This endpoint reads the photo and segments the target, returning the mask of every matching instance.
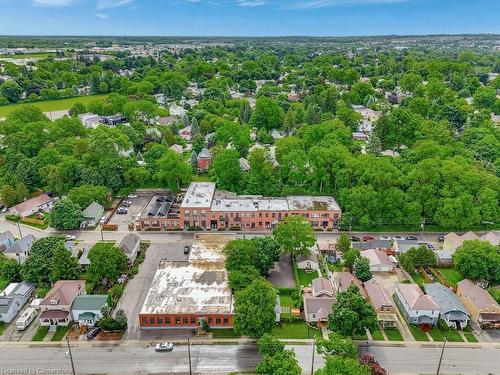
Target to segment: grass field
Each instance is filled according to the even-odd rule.
[[[310,327],[304,322],[291,322],[289,323],[283,323],[281,327],[277,327],[273,328],[271,333],[277,337],[281,339],[306,339],[315,337],[320,338],[322,334],[321,331]]]
[[[48,332],[49,327],[47,326],[40,326],[33,337],[32,336],[32,341],[43,341]]]
[[[411,324],[408,324],[408,326],[413,336],[416,341],[429,341],[429,340],[427,336],[419,327]]]
[[[372,336],[373,340],[380,341],[384,341],[384,338],[382,332],[380,330],[376,330],[372,332]]]
[[[56,331],[51,339],[51,341],[61,341],[69,330],[69,326],[63,327],[65,326],[58,326],[56,330]]]
[[[297,269],[298,273],[299,281],[302,286],[307,286],[311,284],[312,280],[318,277],[318,275],[317,271],[310,272],[306,272],[306,271],[302,269]]]
[[[238,334],[232,329],[212,329],[213,337],[214,338],[238,338],[242,336]]]
[[[453,268],[439,268],[439,270],[443,275],[448,282],[449,283],[454,286],[456,286],[458,282],[462,280],[464,278],[463,277],[460,272]]]
[[[384,330],[388,340],[393,341],[404,341],[404,339],[401,334],[397,328],[392,328],[394,329],[386,329]]]
[[[19,59],[30,58],[37,58],[41,59],[49,57],[53,57],[55,55],[52,53],[28,53],[28,54],[8,55],[0,55],[0,59],[3,58]]]
[[[22,103],[0,106],[0,117],[5,117],[14,110],[22,107],[29,104],[33,105],[39,108],[44,112],[49,112],[53,111],[66,110],[70,109],[77,101],[85,105],[86,105],[95,100],[100,100],[105,99],[108,95],[89,95],[87,96],[82,96],[70,98],[54,100],[43,101],[30,103]]]

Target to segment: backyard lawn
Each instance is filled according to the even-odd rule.
[[[376,330],[372,332],[372,336],[373,340],[380,341],[384,341],[384,338],[382,332],[380,330]]]
[[[415,272],[411,274],[411,275],[415,282],[416,283],[417,283],[421,288],[424,283],[424,280],[422,275],[418,272]]]
[[[408,326],[413,336],[416,341],[429,341],[429,340],[427,336],[424,331],[422,331],[419,327],[412,324],[408,324]]]
[[[306,339],[316,337],[321,338],[322,334],[320,330],[313,328],[309,327],[305,322],[292,322],[288,323],[283,323],[281,327],[277,327],[273,328],[271,333],[277,337],[281,339]]]
[[[51,341],[61,341],[65,336],[69,329],[69,326],[63,327],[65,326],[58,326],[56,330],[56,331],[51,339]]]
[[[463,277],[460,272],[453,268],[439,268],[439,270],[443,275],[448,282],[449,283],[454,286],[456,286],[458,282],[462,280],[464,278]]]
[[[390,341],[404,341],[404,339],[401,334],[397,328],[393,328],[391,329],[386,329],[384,330],[386,335]]]
[[[306,271],[302,269],[297,269],[298,273],[299,283],[303,286],[307,286],[311,284],[312,280],[318,277],[318,275],[317,271],[310,272],[306,272]]]
[[[233,330],[235,329],[212,329],[211,331],[213,335],[213,338],[238,338],[242,336],[238,334]]]
[[[47,326],[40,326],[33,337],[32,336],[32,341],[43,341],[48,332],[49,327]]]
[[[93,101],[97,100],[101,100],[107,98],[107,95],[88,95],[86,96],[81,96],[70,98],[43,101],[28,103],[22,103],[0,106],[0,117],[4,117],[14,110],[22,107],[28,104],[34,105],[39,108],[44,112],[49,112],[53,111],[66,110],[70,109],[75,103],[79,102],[86,105]]]

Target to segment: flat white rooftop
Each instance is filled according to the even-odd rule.
[[[210,208],[215,191],[215,183],[209,182],[198,182],[190,184],[182,202],[181,207],[186,208]]]
[[[289,196],[287,199],[290,211],[330,211],[341,210],[338,204],[334,198],[330,196]]]
[[[214,199],[211,209],[212,211],[231,212],[240,212],[242,211],[247,212],[270,211],[288,211],[288,204],[286,198],[274,198],[252,197],[238,197],[236,198],[230,198]]]
[[[214,234],[199,234],[192,246],[189,261],[178,262],[166,261],[161,262],[156,272],[141,310],[141,314],[231,314],[233,310],[232,294],[227,282],[227,273],[225,267],[225,257],[223,253],[223,248],[234,236]]]

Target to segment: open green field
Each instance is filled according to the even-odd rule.
[[[81,96],[63,99],[52,100],[29,103],[24,103],[12,104],[4,106],[0,106],[0,117],[5,117],[14,110],[30,104],[35,106],[39,108],[44,112],[49,112],[53,111],[66,110],[70,109],[75,103],[79,102],[86,105],[93,101],[98,100],[102,100],[108,97],[106,95],[90,95],[86,96]]]
[[[51,57],[55,56],[54,55],[53,53],[26,53],[28,54],[8,55],[0,55],[0,59],[3,58],[19,59],[30,58],[37,58],[41,59]]]

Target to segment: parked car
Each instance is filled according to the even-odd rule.
[[[125,207],[130,207],[132,203],[131,201],[127,200],[125,201],[124,201],[120,204]]]
[[[188,245],[187,244],[184,248],[184,254],[189,254],[190,250],[190,246]]]
[[[70,234],[66,235],[66,240],[69,241],[74,241],[76,238],[76,236],[72,235],[68,235]]]
[[[351,242],[359,242],[360,240],[360,238],[356,236],[350,236],[349,238]]]
[[[133,199],[137,198],[137,195],[135,194],[130,194],[126,197],[129,199]]]
[[[105,224],[105,223],[107,219],[107,218],[108,217],[104,216],[100,219],[99,223],[101,224]]]
[[[119,214],[127,214],[128,212],[127,208],[123,207],[121,207],[117,209],[116,213]]]
[[[3,213],[5,213],[9,211],[9,208],[8,207],[4,207],[1,211]]]
[[[363,241],[367,242],[365,241],[371,241],[375,239],[374,237],[370,236],[363,236],[362,240],[363,238]]]
[[[444,236],[439,236],[437,239],[438,242],[444,242],[445,239]]]
[[[86,336],[87,340],[92,340],[98,335],[101,330],[99,327],[95,327],[97,328],[93,328],[87,332]]]
[[[434,250],[435,249],[433,245],[431,243],[427,243],[427,247],[432,250]]]
[[[406,236],[406,240],[413,240],[411,241],[416,240],[414,241],[418,240],[416,236],[415,236],[409,235],[411,236]]]
[[[161,352],[165,351],[169,352],[173,350],[173,344],[171,343],[160,343],[155,346],[155,351],[157,352]]]
[[[394,236],[393,235],[392,240],[397,241],[401,241],[405,240],[405,237],[401,236]]]
[[[380,237],[379,235],[379,240],[391,240],[391,237],[386,235],[381,235]]]

